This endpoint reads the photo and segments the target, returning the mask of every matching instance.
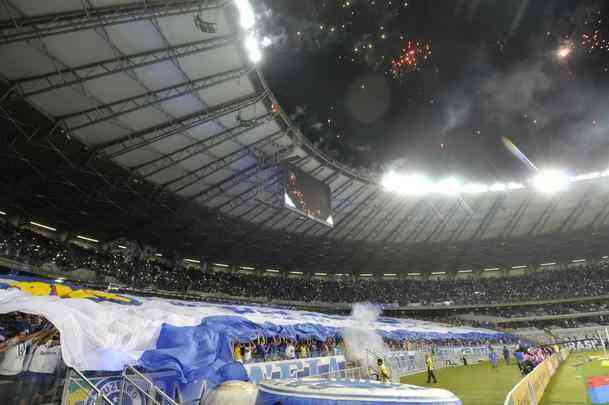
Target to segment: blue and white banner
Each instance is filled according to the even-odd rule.
[[[289,360],[260,363],[254,363],[245,365],[250,381],[256,384],[269,380],[300,378],[334,372],[344,370],[346,366],[346,358],[342,356],[336,356],[313,358]]]
[[[283,309],[242,305],[227,305],[130,296],[83,289],[76,286],[42,280],[7,277],[0,279],[0,313],[19,311],[43,316],[53,323],[61,333],[62,353],[66,364],[79,370],[120,370],[127,364],[140,364],[151,370],[175,370],[184,382],[218,375],[224,366],[232,361],[231,345],[236,341],[246,342],[261,336],[271,337],[278,336],[324,340],[329,337],[340,336],[345,328],[357,328],[358,324],[349,317]],[[504,334],[491,330],[445,326],[430,322],[388,318],[381,318],[372,326],[383,336],[395,339],[429,339],[440,340],[456,338],[463,339],[502,338]]]

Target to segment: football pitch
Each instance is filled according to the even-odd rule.
[[[508,393],[520,380],[521,376],[517,367],[513,361],[509,367],[501,363],[497,369],[493,369],[488,362],[465,367],[458,367],[436,370],[437,384],[426,384],[426,373],[416,374],[402,378],[401,382],[425,387],[444,388],[456,394],[462,401],[463,405],[502,405]],[[541,405],[587,405],[586,379],[590,376],[609,375],[609,367],[603,367],[600,360],[590,360],[590,356],[600,356],[604,353],[573,353],[559,368],[545,391]]]
[[[550,382],[543,397],[541,405],[576,405],[588,404],[587,399],[587,395],[586,382],[588,377],[595,376],[609,375],[609,367],[602,367],[602,361],[593,358],[603,356],[604,352],[588,352],[586,353],[572,353],[567,360],[560,367]]]
[[[508,393],[521,378],[517,365],[512,361],[508,367],[501,361],[497,369],[493,369],[488,362],[467,366],[453,367],[436,370],[435,373],[438,380],[438,384],[426,384],[426,373],[416,374],[402,378],[401,382],[425,387],[446,389],[457,395],[462,401],[463,405],[498,405],[503,404]]]

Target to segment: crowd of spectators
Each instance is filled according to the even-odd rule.
[[[603,264],[591,264],[566,271],[543,271],[516,277],[481,279],[430,281],[396,279],[384,280],[369,278],[342,277],[338,279],[329,279],[302,277],[289,277],[282,275],[262,275],[188,268],[183,261],[177,258],[157,257],[151,249],[139,247],[133,242],[128,247],[106,246],[95,249],[86,248],[73,243],[61,242],[43,236],[26,228],[17,228],[5,222],[0,222],[0,255],[25,263],[41,266],[54,266],[63,271],[86,269],[94,271],[101,277],[112,279],[129,286],[145,288],[149,287],[184,292],[189,291],[245,297],[266,297],[270,299],[311,302],[359,302],[366,301],[388,304],[426,304],[448,302],[454,304],[487,304],[563,298],[588,297],[609,294],[609,268]]]
[[[50,403],[61,395],[61,379],[65,369],[62,359],[59,333],[55,327],[45,319],[38,316],[19,313],[0,314],[0,398],[4,398],[2,404],[36,405]]]

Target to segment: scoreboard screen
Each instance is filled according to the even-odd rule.
[[[296,167],[285,162],[282,166],[284,170],[283,198],[285,207],[298,212],[327,226],[331,227],[334,225],[331,208],[330,187],[326,184]]]

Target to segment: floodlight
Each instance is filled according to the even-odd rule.
[[[462,192],[468,194],[478,194],[485,193],[489,191],[489,186],[482,184],[472,183],[464,186],[461,189]]]
[[[243,29],[248,30],[255,25],[255,15],[252,7],[249,0],[234,0],[235,4],[238,8],[240,19],[240,24]]]
[[[434,188],[439,193],[450,195],[457,195],[461,190],[461,185],[460,181],[453,177],[451,177],[443,180],[436,184]]]
[[[506,190],[507,189],[507,185],[503,183],[494,183],[489,187],[489,191],[496,192],[501,192]]]
[[[570,179],[563,171],[557,170],[546,170],[539,173],[532,181],[533,186],[539,191],[546,193],[551,193],[566,189],[569,185]]]
[[[385,189],[391,191],[404,195],[412,195],[417,196],[424,195],[432,191],[433,185],[431,181],[426,177],[418,174],[408,175],[401,175],[394,172],[389,172],[382,178],[382,184]]]

